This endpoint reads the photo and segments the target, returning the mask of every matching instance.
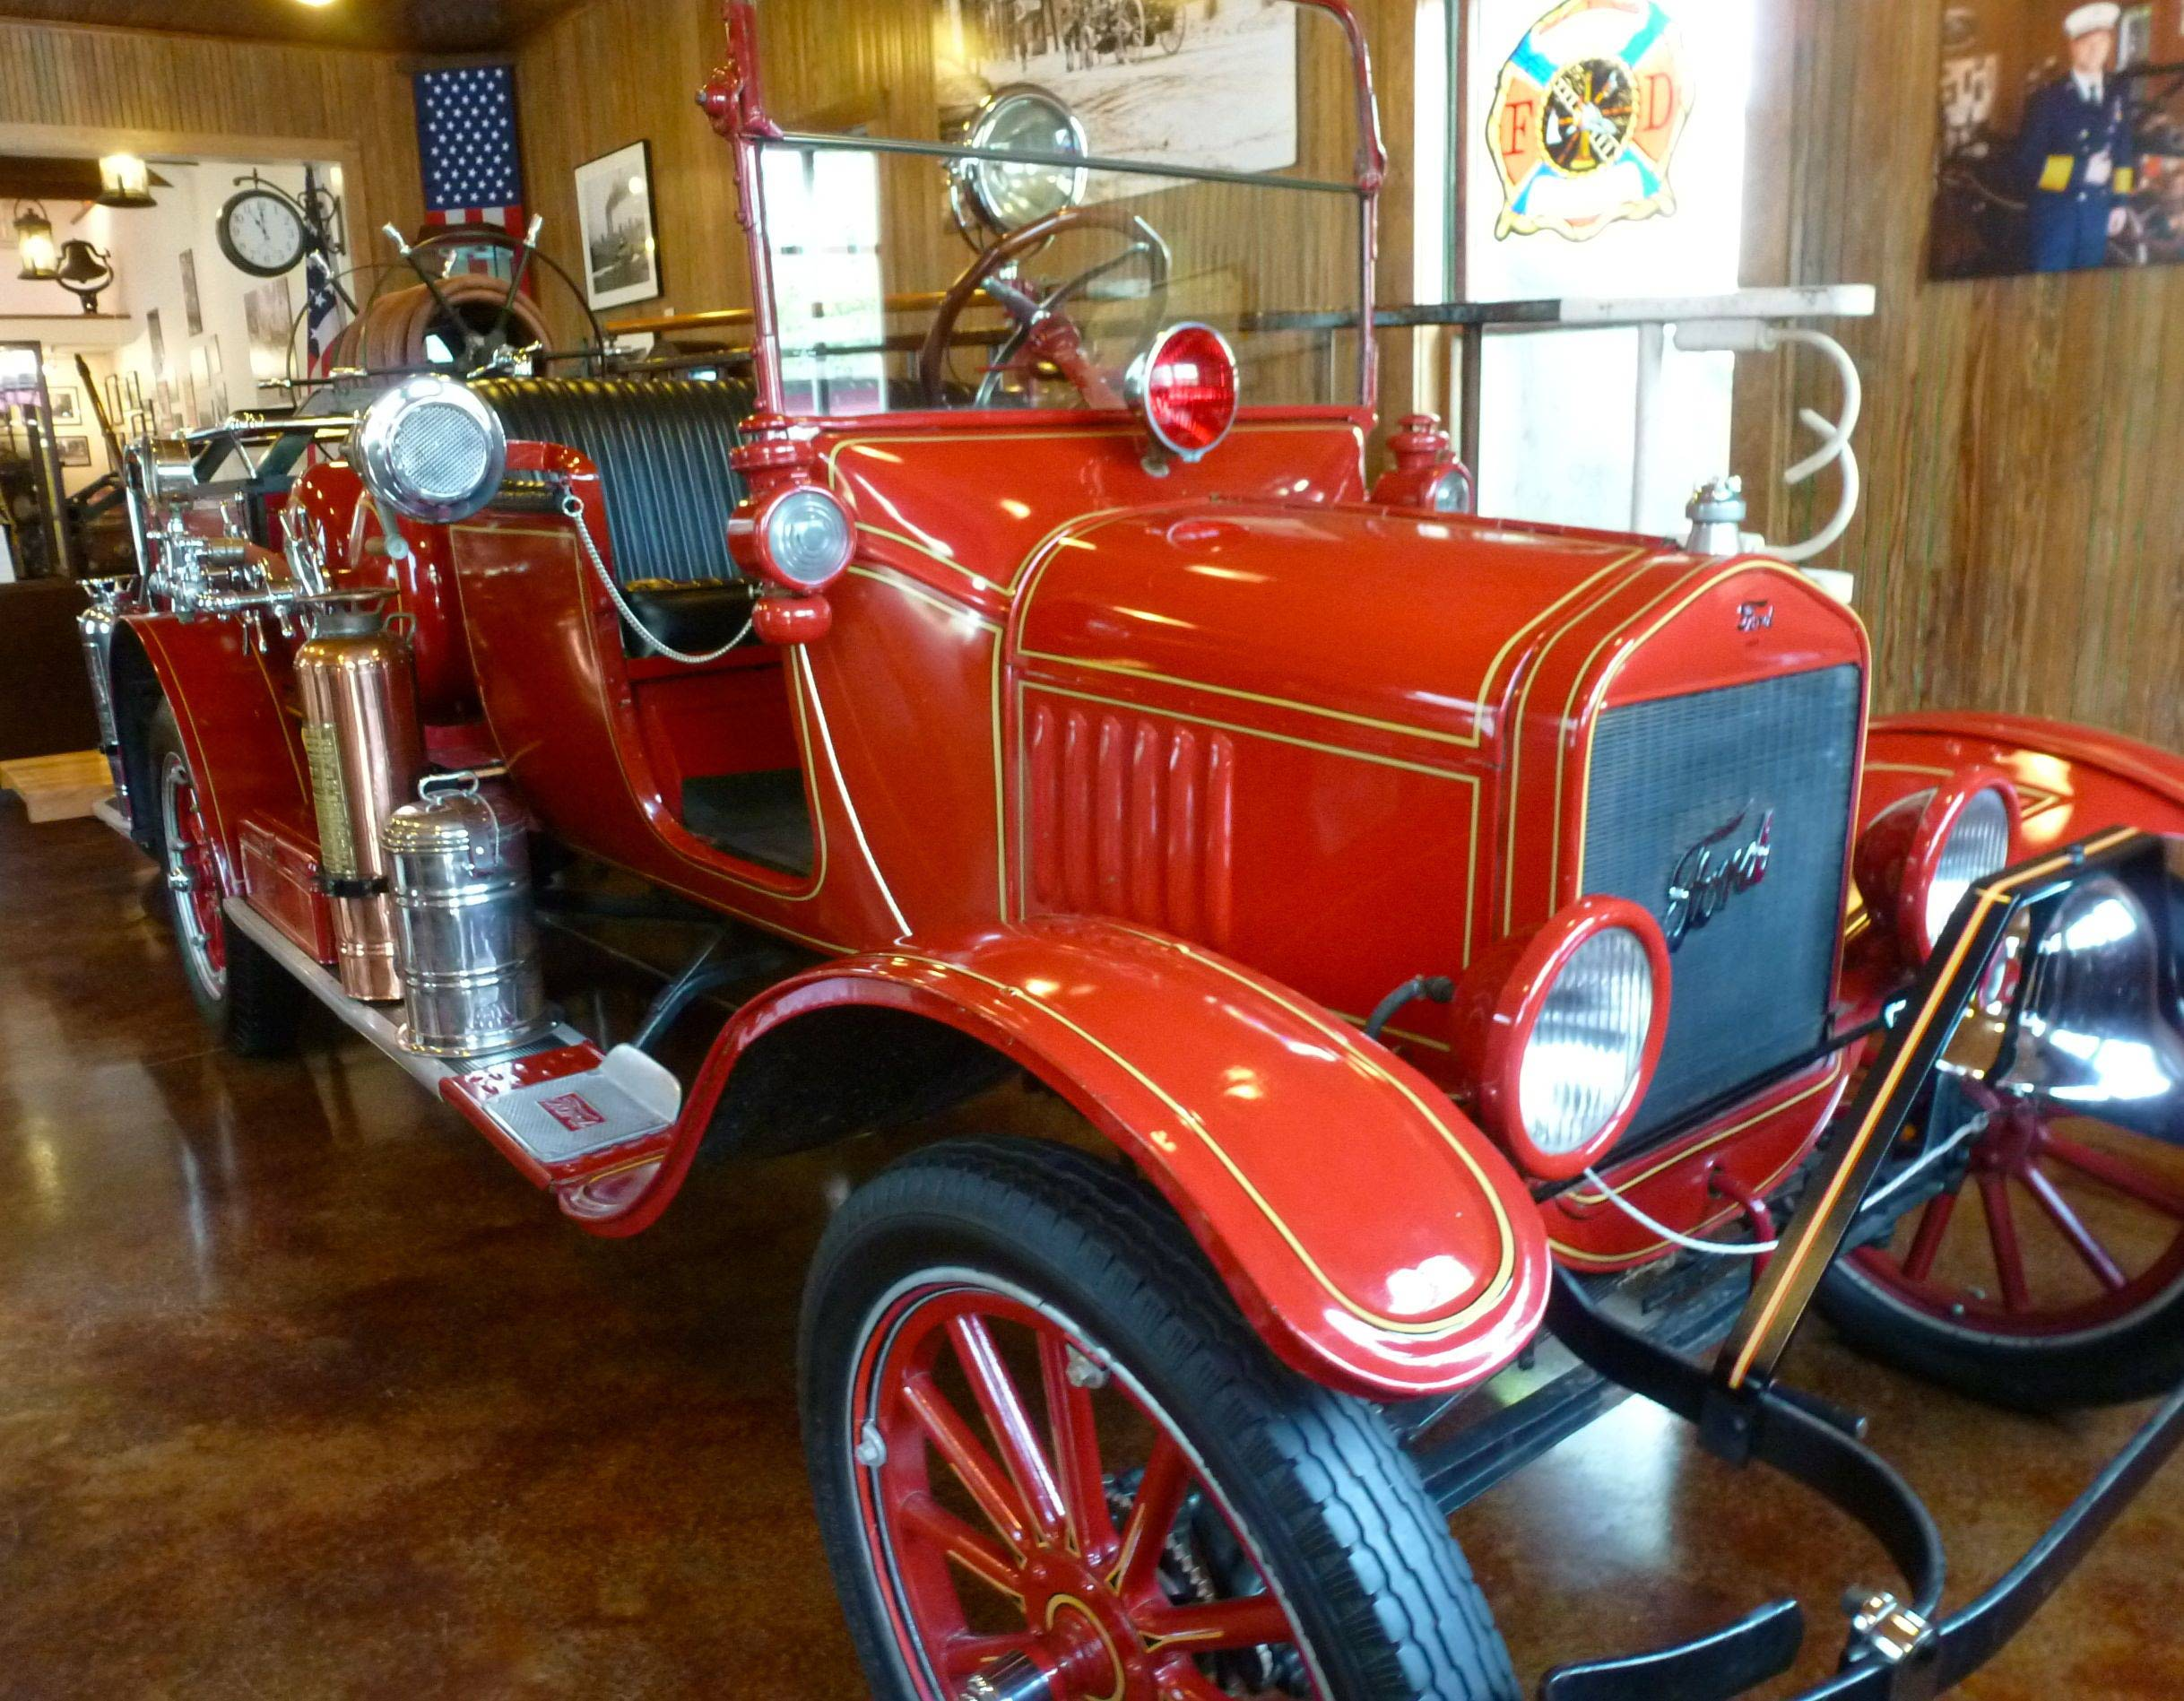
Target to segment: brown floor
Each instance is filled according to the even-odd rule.
[[[804,1259],[832,1199],[880,1152],[705,1176],[659,1228],[628,1244],[575,1233],[463,1124],[329,1022],[314,1027],[301,1063],[246,1064],[208,1049],[184,994],[168,933],[144,909],[149,866],[94,822],[28,828],[13,799],[0,802],[0,1694],[10,1697],[850,1697],[861,1692],[808,1512],[792,1391],[793,1316]],[[1715,1465],[1650,1408],[1633,1403],[1492,1494],[1457,1523],[1529,1680],[1555,1657],[1636,1646],[1700,1629],[1784,1591],[1803,1597],[1817,1627],[1801,1675],[1825,1675],[1842,1586],[1888,1579],[1877,1551],[1814,1502]],[[2129,1430],[2128,1412],[2050,1422],[1998,1417],[1868,1367],[1816,1331],[1795,1361],[1799,1379],[1871,1414],[1876,1438],[1928,1497],[1956,1556],[1958,1599],[1997,1575]],[[2024,1640],[1967,1692],[1988,1699],[2184,1696],[2184,1464],[2153,1488]]]

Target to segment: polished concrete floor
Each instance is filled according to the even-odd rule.
[[[830,1205],[883,1151],[706,1174],[648,1237],[610,1244],[579,1235],[450,1114],[329,1021],[312,1026],[300,1062],[247,1064],[208,1049],[183,990],[168,932],[146,909],[147,864],[93,822],[33,828],[0,799],[0,1697],[846,1697],[861,1691],[808,1511],[793,1399],[793,1325],[802,1264]],[[1877,1549],[1815,1502],[1700,1457],[1672,1424],[1634,1402],[1492,1493],[1457,1521],[1528,1680],[1557,1657],[1643,1645],[1712,1625],[1786,1591],[1803,1597],[1818,1627],[1800,1675],[1825,1675],[1842,1585],[1889,1580]],[[1871,1414],[1876,1438],[1928,1496],[1955,1552],[1957,1599],[1997,1575],[2129,1431],[2133,1412],[2046,1421],[1999,1417],[1868,1367],[1815,1330],[1796,1358],[1798,1378]],[[2145,1496],[2023,1642],[1966,1691],[1991,1701],[2184,1694],[2184,1462]],[[966,1114],[992,1123],[1020,1113],[1007,1099]]]

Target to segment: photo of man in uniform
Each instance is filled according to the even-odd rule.
[[[2042,273],[2095,267],[2107,264],[2109,239],[2121,230],[2127,215],[2121,201],[2133,188],[2132,129],[2126,89],[2113,73],[2121,7],[2104,2],[2077,6],[2064,21],[2069,68],[2067,75],[2040,89],[2027,100],[2017,159],[2026,193],[2030,267]]]

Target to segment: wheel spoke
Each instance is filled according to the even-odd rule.
[[[1979,1177],[1990,1246],[2006,1311],[2021,1314],[2030,1309],[2030,1297],[2021,1249],[2008,1194],[2006,1176],[1990,1172]]]
[[[1186,1657],[1173,1661],[1157,1678],[1157,1692],[1161,1701],[1233,1701],[1232,1697],[1206,1677]]]
[[[940,1451],[995,1529],[1021,1554],[1030,1546],[1030,1522],[1014,1500],[1008,1480],[927,1371],[917,1371],[904,1378],[903,1395],[932,1444]]]
[[[1923,1210],[1911,1244],[1906,1253],[1901,1266],[1905,1278],[1914,1281],[1924,1281],[1929,1275],[1960,1196],[1954,1191],[1937,1194]]]
[[[917,1492],[906,1497],[899,1511],[904,1525],[962,1567],[1000,1593],[1021,1601],[1024,1591],[1022,1574],[999,1547],[965,1521],[946,1509],[930,1493]]]
[[[1071,1345],[1059,1333],[1049,1332],[1041,1335],[1042,1373],[1063,1508],[1081,1557],[1096,1570],[1111,1563],[1120,1542],[1105,1498],[1105,1476],[1090,1392],[1070,1380]]]
[[[1191,1471],[1181,1447],[1174,1437],[1164,1432],[1157,1438],[1122,1533],[1121,1552],[1114,1575],[1116,1592],[1126,1601],[1135,1601],[1153,1587],[1156,1569],[1165,1544],[1188,1492]]]
[[[1135,1619],[1140,1629],[1160,1647],[1172,1646],[1192,1654],[1290,1643],[1295,1636],[1278,1602],[1269,1593],[1201,1604],[1156,1607],[1140,1610]]]
[[[1044,1540],[1059,1540],[1065,1526],[1061,1495],[1027,1410],[984,1319],[965,1315],[950,1321],[949,1335],[1022,1505],[1027,1508],[1034,1527]]]
[[[2115,1292],[2127,1286],[2127,1279],[2116,1261],[2044,1173],[2035,1165],[2028,1165],[2020,1178],[2039,1205],[2106,1290]]]
[[[996,1660],[1012,1653],[1027,1651],[1036,1645],[1038,1639],[1027,1630],[1020,1633],[984,1636],[964,1635],[950,1639],[939,1650],[939,1661],[943,1675],[954,1684],[971,1677]]]
[[[2184,1222],[2184,1192],[2136,1165],[2050,1131],[2045,1133],[2041,1145],[2041,1153],[2097,1182],[2172,1219]]]

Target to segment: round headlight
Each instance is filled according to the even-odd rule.
[[[506,469],[507,442],[499,417],[462,384],[441,375],[419,375],[380,395],[366,412],[357,429],[355,445],[360,471],[373,494],[412,519],[443,524],[467,518],[483,508],[497,491]]]
[[[763,502],[755,525],[758,545],[756,565],[765,577],[784,588],[803,594],[822,589],[847,567],[854,549],[851,520],[837,499],[824,490],[800,485],[782,491]]]
[[[1473,511],[1474,502],[1471,482],[1468,472],[1460,466],[1453,466],[1437,476],[1429,489],[1428,496],[1431,508],[1436,512],[1467,514]]]
[[[1085,129],[1065,104],[1042,89],[1018,87],[1000,91],[988,100],[972,122],[966,141],[970,148],[1015,158],[964,160],[955,169],[955,180],[979,221],[1002,235],[1079,204],[1084,195],[1088,174],[1083,167],[1070,162],[1088,153]]]
[[[2009,862],[2012,819],[2000,792],[1984,788],[1972,794],[1941,838],[1924,905],[1924,932],[1929,946],[1937,941],[1965,895],[1974,884],[2004,869]]]
[[[1973,768],[1958,773],[1936,788],[1904,797],[1873,817],[1859,836],[1854,864],[1858,889],[1869,910],[1893,930],[1901,950],[1919,961],[1930,957],[1959,904],[1972,887],[2009,865],[2021,815],[2015,790],[2006,777],[1991,770]]]
[[[1530,937],[1509,942],[1476,962],[1460,990],[1455,1026],[1457,1059],[1475,1076],[1482,1120],[1529,1174],[1544,1180],[1567,1180],[1594,1164],[1630,1125],[1658,1059],[1668,1015],[1669,967],[1665,938],[1651,914],[1627,900],[1595,895],[1578,900]]]

